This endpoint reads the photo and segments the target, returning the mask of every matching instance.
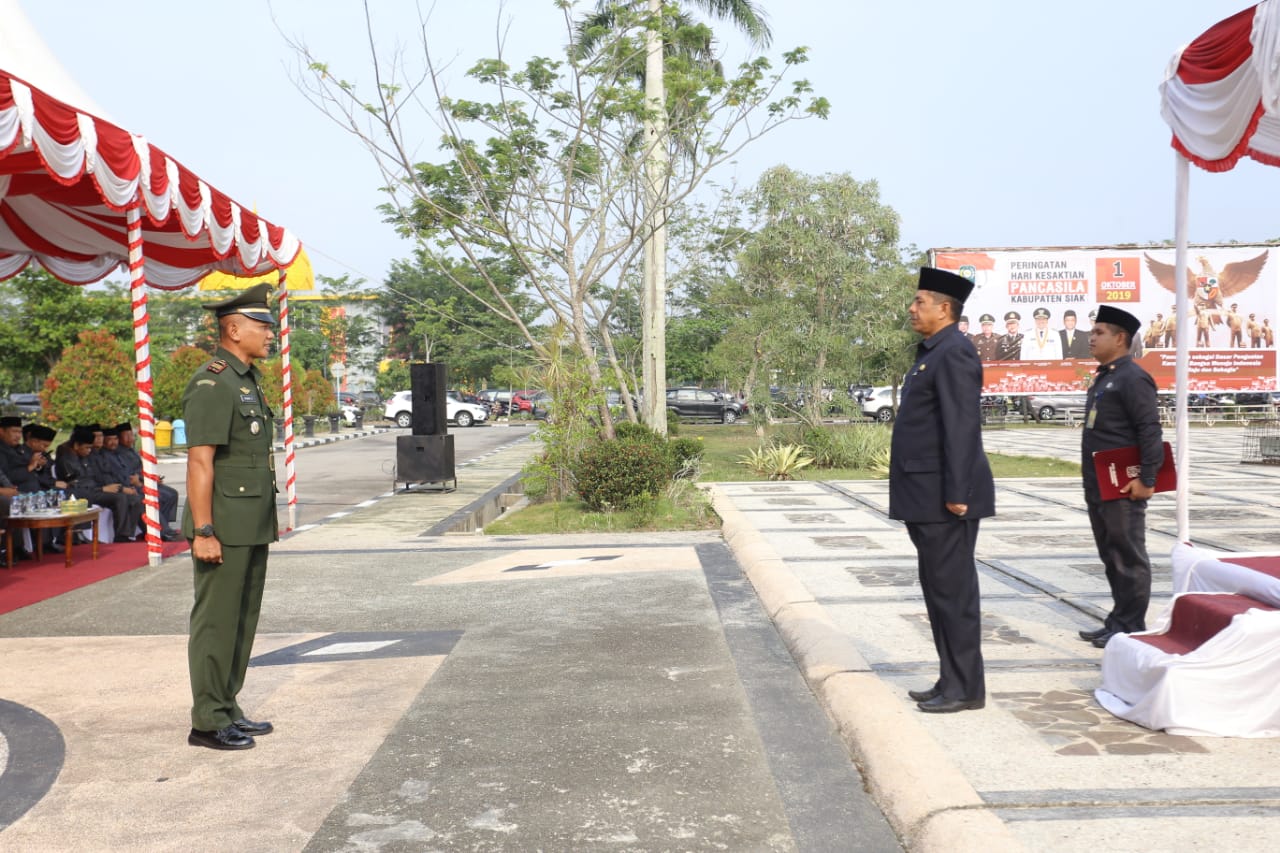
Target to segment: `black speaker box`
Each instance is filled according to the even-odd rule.
[[[423,436],[397,436],[397,454],[396,481],[408,483],[430,483],[456,481],[453,436],[449,435]]]
[[[410,365],[412,402],[412,412],[411,431],[413,435],[429,436],[444,435],[447,431],[447,366],[442,363],[418,363]]]

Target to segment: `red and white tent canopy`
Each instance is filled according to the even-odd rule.
[[[301,248],[297,237],[240,206],[142,137],[64,103],[6,71],[0,69],[0,279],[14,275],[34,259],[59,278],[75,285],[100,280],[128,258],[126,210],[140,206],[147,284],[172,290],[193,284],[212,269],[239,275],[257,274],[289,264]]]
[[[152,565],[160,561],[157,485],[146,288],[180,289],[194,284],[212,270],[251,276],[287,267],[302,249],[297,237],[239,205],[143,138],[105,119],[40,39],[15,0],[0,0],[0,279],[11,277],[34,261],[68,284],[84,284],[99,280],[126,263],[130,279],[149,555]],[[290,426],[290,382],[286,372],[284,415]],[[287,350],[287,303],[282,303],[282,341]],[[291,428],[285,442],[292,451]]]

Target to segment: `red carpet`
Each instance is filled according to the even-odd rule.
[[[6,570],[0,561],[0,615],[62,594],[113,576],[146,566],[148,562],[145,542],[100,545],[98,560],[92,559],[92,546],[78,544],[74,547],[72,568],[65,567],[65,555],[46,552],[40,563],[33,560],[16,560],[12,570]],[[183,541],[162,543],[162,554],[167,558],[188,550],[188,543]]]

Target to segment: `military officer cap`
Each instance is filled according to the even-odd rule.
[[[1034,310],[1033,315],[1034,319],[1049,319],[1050,313],[1047,308],[1039,307]]]
[[[1123,310],[1110,305],[1103,305],[1098,309],[1096,322],[1114,325],[1124,330],[1131,336],[1136,334],[1141,324],[1137,317]]]
[[[968,323],[969,319],[967,315],[963,315],[959,318],[961,322]]]
[[[1077,316],[1073,309],[1066,309],[1063,314],[1064,319],[1068,317],[1074,318]]]
[[[939,293],[958,300],[962,303],[968,298],[974,286],[973,282],[952,272],[929,267],[923,267],[919,269],[918,289]]]
[[[994,323],[995,321],[994,316],[988,313],[984,313],[980,318],[980,324]]]
[[[276,323],[268,305],[268,297],[271,291],[270,285],[264,282],[245,290],[230,298],[221,302],[203,304],[203,308],[214,311],[219,318],[232,314],[240,314],[255,320],[272,325]]]
[[[1012,321],[1020,321],[1021,318],[1019,313],[1011,310],[1004,315],[1004,320],[1006,323]]]
[[[19,416],[5,416],[0,418],[0,428],[21,427],[23,422]]]

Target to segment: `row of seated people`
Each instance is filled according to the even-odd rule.
[[[56,435],[55,429],[39,424],[22,424],[18,417],[2,417],[0,421],[0,530],[8,515],[11,498],[21,493],[61,489],[111,511],[114,527],[114,538],[118,541],[133,541],[140,537],[143,508],[142,462],[134,447],[135,435],[129,422],[105,429],[97,424],[74,427],[69,439],[58,447],[54,459],[47,453]],[[160,482],[158,500],[162,539],[169,541],[181,537],[172,527],[178,503],[178,492]],[[62,544],[55,539],[50,539],[49,550],[60,551]]]

